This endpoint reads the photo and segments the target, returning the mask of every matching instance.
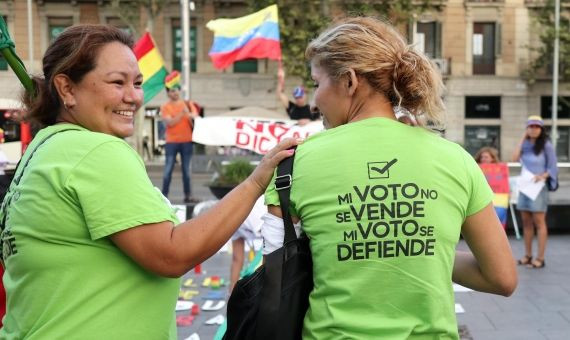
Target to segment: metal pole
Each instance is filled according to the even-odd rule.
[[[189,0],[181,0],[182,10],[182,75],[183,81],[182,92],[184,100],[190,100],[190,38],[190,21]]]
[[[28,30],[28,52],[29,56],[28,67],[27,67],[30,74],[33,73],[34,69],[34,52],[33,31],[32,4],[32,0],[27,0],[27,8]]]
[[[552,143],[556,153],[557,142],[558,136],[557,130],[558,98],[558,89],[559,67],[559,40],[560,4],[560,0],[555,0],[555,36],[554,45],[553,68],[553,79],[552,102],[552,128],[551,132],[552,136]]]

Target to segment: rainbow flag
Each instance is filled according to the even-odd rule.
[[[143,75],[143,81],[144,101],[145,105],[149,101],[165,87],[165,78],[167,74],[167,70],[165,68],[163,59],[152,38],[150,33],[146,32],[136,43],[134,47],[134,52],[137,59],[140,70]]]
[[[277,5],[272,5],[250,15],[234,19],[220,19],[212,20],[207,23],[207,28],[214,32],[214,41],[210,51],[209,55],[215,67],[219,69],[225,69],[236,61],[252,58],[265,58],[281,60],[281,52],[278,21],[278,9]]]

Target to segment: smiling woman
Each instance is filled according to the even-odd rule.
[[[111,42],[102,47],[95,61],[95,68],[84,76],[80,82],[76,83],[68,76],[64,74],[59,74],[54,77],[54,85],[64,104],[64,108],[58,116],[58,123],[66,122],[82,126],[92,131],[105,133],[116,137],[123,138],[132,135],[134,123],[134,113],[140,108],[143,99],[142,82],[142,75],[139,70],[136,58],[129,47],[119,42]]]
[[[83,25],[69,28],[60,34],[48,48],[43,59],[43,77],[34,77],[36,93],[24,93],[29,119],[42,127],[24,154],[0,211],[2,258],[5,268],[4,281],[7,294],[7,310],[0,338],[150,339],[176,339],[175,308],[180,276],[215,253],[231,236],[244,220],[267,185],[278,162],[292,153],[286,150],[299,142],[288,139],[268,153],[251,175],[208,212],[196,219],[180,223],[169,203],[151,183],[141,159],[123,139],[133,133],[133,119],[143,100],[142,77],[132,50],[132,38],[119,29],[102,25]]]

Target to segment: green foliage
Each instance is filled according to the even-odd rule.
[[[534,83],[539,74],[548,69],[552,68],[554,52],[555,26],[554,19],[554,0],[546,0],[545,5],[533,11],[535,22],[538,28],[540,43],[540,47],[530,47],[530,49],[538,54],[536,58],[530,62],[528,68],[522,73],[529,83]],[[561,0],[561,6],[559,36],[559,79],[562,81],[570,81],[570,13],[568,7],[564,8],[564,4],[570,4],[570,0]]]
[[[133,33],[137,36],[141,36],[146,29],[152,33],[154,24],[154,20],[158,17],[169,1],[167,0],[111,0],[110,5],[114,12],[118,15],[121,20],[127,24]],[[145,12],[147,19],[146,25],[142,28],[141,23],[141,12]]]
[[[349,0],[342,2],[344,11],[350,15],[372,15],[381,17],[389,20],[392,24],[396,25],[409,22],[410,19],[423,13],[430,10],[440,10],[440,8],[442,1],[432,0],[400,0],[396,1],[392,0]]]
[[[348,15],[373,15],[391,19],[392,23],[397,24],[408,21],[415,14],[420,14],[428,10],[439,8],[441,1],[431,0],[310,0],[303,1],[292,0],[248,0],[251,10],[256,11],[276,3],[279,8],[279,24],[284,67],[288,75],[300,77],[307,85],[310,80],[310,73],[304,54],[305,49],[309,42],[316,37],[331,22],[330,9],[338,8]]]
[[[213,180],[212,184],[220,186],[233,186],[237,185],[242,182],[252,173],[255,168],[250,162],[249,160],[243,159],[235,159],[228,164],[220,168],[217,178]]]
[[[254,11],[262,9],[270,5],[277,3],[279,10],[279,20],[280,36],[283,60],[283,65],[288,75],[300,77],[307,84],[310,77],[306,60],[304,54],[305,49],[309,42],[317,36],[324,27],[328,24],[330,20],[327,16],[323,15],[323,11],[326,11],[327,0],[309,0],[305,1],[289,0],[249,0],[250,8]]]

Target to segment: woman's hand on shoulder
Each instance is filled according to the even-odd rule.
[[[260,194],[264,193],[268,185],[274,174],[276,168],[282,160],[293,155],[295,150],[289,149],[302,143],[303,139],[288,138],[283,140],[272,149],[265,154],[261,161],[252,174],[248,177],[247,181],[254,185],[258,189]]]

